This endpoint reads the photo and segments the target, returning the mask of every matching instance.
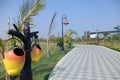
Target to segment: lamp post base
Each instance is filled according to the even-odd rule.
[[[60,50],[62,51],[59,53],[64,54],[65,54],[65,51]]]

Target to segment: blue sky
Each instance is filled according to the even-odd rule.
[[[68,20],[70,24],[66,26],[64,26],[64,31],[69,30],[67,29],[72,29],[78,32],[79,36],[82,36],[85,30],[86,31],[96,31],[97,29],[100,31],[110,30],[114,30],[114,27],[118,25],[120,25],[120,1],[118,0],[45,0],[44,2],[46,5],[46,7],[41,11],[39,15],[33,18],[36,26],[30,30],[35,31],[39,31],[39,37],[46,37],[47,32],[47,28],[49,27],[52,17],[55,11],[56,13],[57,11],[57,15],[55,19],[55,22],[54,27],[52,34],[58,35],[56,34],[61,34],[61,23],[62,15],[66,15]],[[13,19],[16,19],[19,14],[19,8],[20,6],[23,2],[23,0],[1,0],[0,5],[0,28],[1,26],[0,33],[0,38],[6,39],[7,36],[5,32],[7,31],[8,24],[8,17],[10,17],[11,21],[11,28],[13,28],[12,24],[14,23]]]

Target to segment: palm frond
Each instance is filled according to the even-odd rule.
[[[53,24],[54,24],[54,20],[56,16],[57,13],[55,12],[52,18],[49,28],[48,34],[48,38],[49,38],[52,31],[54,27]]]
[[[1,38],[0,41],[0,52],[2,55],[4,59],[4,55],[3,54],[5,50],[5,44],[3,40]]]
[[[38,15],[41,10],[45,7],[45,5],[42,0],[28,0],[24,3],[23,4],[20,9],[20,16],[18,20],[19,24],[18,22],[18,28],[21,32],[22,28],[22,27],[25,21],[31,22],[32,20],[32,16],[34,16]]]

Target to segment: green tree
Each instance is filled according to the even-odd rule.
[[[74,35],[78,35],[77,32],[71,29],[70,29],[66,31],[64,37],[65,42],[67,43],[69,48],[72,46],[73,39]]]
[[[57,45],[60,49],[61,52],[62,46],[62,38],[58,37],[57,40]]]
[[[57,41],[57,37],[55,35],[51,35],[50,39],[51,41],[51,42],[55,43]]]

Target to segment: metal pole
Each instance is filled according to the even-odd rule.
[[[62,48],[61,53],[64,53],[64,36],[63,25],[63,16],[62,19]]]
[[[97,28],[97,45],[99,45],[99,30]]]

